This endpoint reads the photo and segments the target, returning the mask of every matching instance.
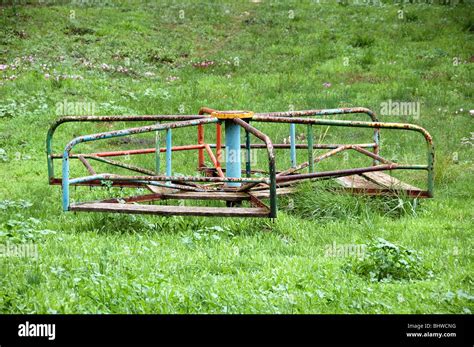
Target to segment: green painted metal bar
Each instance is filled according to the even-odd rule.
[[[208,123],[214,123],[218,121],[217,119],[209,118],[202,119],[196,119],[185,121],[171,123],[157,124],[149,126],[145,126],[113,131],[99,133],[77,137],[70,141],[65,147],[63,152],[62,171],[63,210],[68,212],[69,208],[70,168],[69,160],[70,153],[74,146],[80,143],[125,136],[162,130],[174,128],[188,127]],[[52,131],[50,127],[50,132]]]
[[[421,133],[425,138],[427,145],[428,167],[427,184],[429,195],[431,198],[434,193],[434,156],[435,156],[432,136],[428,132],[427,130],[419,126],[413,124],[401,123],[366,122],[356,121],[332,120],[321,119],[295,118],[276,117],[261,115],[254,115],[252,121],[260,122],[281,123],[311,124],[316,125],[351,127],[365,128],[388,129],[407,130]]]
[[[180,121],[206,118],[202,115],[153,115],[131,116],[122,116],[112,115],[110,116],[66,116],[54,121],[48,130],[46,141],[46,147],[48,171],[48,176],[50,183],[54,178],[54,168],[52,152],[52,140],[55,132],[58,127],[63,124],[73,122],[115,122],[122,121],[126,122],[161,121]]]
[[[166,130],[166,174],[167,176],[171,176],[172,168],[172,149],[171,151],[172,143],[172,133],[170,128],[169,128],[167,129]]]
[[[324,116],[334,115],[353,114],[365,114],[370,117],[373,122],[378,122],[377,115],[372,110],[362,107],[353,107],[351,108],[323,109],[304,110],[296,111],[277,112],[259,113],[255,113],[255,116],[289,117]],[[376,145],[373,148],[373,153],[379,156],[380,148],[380,129],[375,127],[374,130],[373,138]],[[374,159],[373,165],[377,165],[378,161]]]
[[[308,151],[308,155],[309,169],[309,173],[315,172],[314,171],[314,167],[313,148],[313,131],[312,126],[310,123],[307,127],[307,131]]]
[[[296,156],[296,127],[294,123],[290,124],[290,159],[291,165],[292,167],[296,167],[297,163]]]

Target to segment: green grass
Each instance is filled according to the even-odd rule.
[[[37,244],[39,258],[0,257],[0,313],[470,313],[473,309],[472,227],[473,223],[473,120],[467,111],[473,108],[473,5],[448,6],[419,4],[372,6],[318,1],[206,2],[119,2],[102,6],[46,5],[1,6],[0,64],[11,66],[0,73],[0,240],[2,244]],[[202,105],[218,109],[248,109],[257,112],[299,109],[365,106],[379,113],[381,103],[389,100],[421,103],[421,117],[380,115],[381,121],[417,123],[432,133],[436,147],[436,199],[411,201],[405,198],[373,199],[328,193],[321,183],[305,185],[297,197],[279,199],[280,208],[277,220],[197,218],[62,213],[60,187],[48,185],[44,142],[49,124],[58,117],[57,102],[95,102],[96,114],[195,114]],[[382,132],[382,155],[423,165],[425,147],[418,135]],[[109,125],[69,124],[55,138],[56,153],[74,136],[108,130]],[[337,130],[315,129],[315,138],[327,141],[368,141],[368,130]],[[367,263],[352,257],[328,256],[324,250],[333,245],[373,245]],[[197,158],[178,153],[174,159],[174,171],[190,174]],[[258,126],[278,142],[288,135],[288,126]],[[111,192],[78,188],[72,197],[86,200]],[[194,131],[175,131],[175,144],[189,143],[197,137]],[[320,168],[362,164],[355,155],[344,161],[327,161]],[[399,253],[394,259],[375,245],[389,241]],[[425,177],[419,173],[406,173],[403,179],[422,185]],[[289,166],[288,152],[277,152],[278,168]],[[387,269],[402,276],[374,279],[368,273],[383,273]],[[195,68],[194,63],[214,61],[210,68]],[[116,148],[109,142],[87,148]],[[257,159],[263,169],[266,162],[263,151]],[[306,160],[306,152],[300,152],[298,162]],[[120,148],[132,148],[138,144],[122,144]],[[210,128],[206,138],[212,141]]]

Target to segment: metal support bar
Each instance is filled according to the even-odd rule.
[[[217,122],[219,123],[216,123],[216,157],[219,167],[221,167],[222,155],[222,131],[221,122]]]
[[[424,170],[428,169],[428,165],[407,165],[389,164],[380,165],[367,167],[350,169],[330,171],[320,172],[308,174],[300,174],[277,177],[277,183],[295,181],[305,179],[310,179],[328,177],[339,177],[348,176],[356,174],[362,174],[368,172],[403,169]]]
[[[46,139],[46,148],[48,168],[48,173],[49,181],[54,180],[54,168],[52,160],[52,140],[55,132],[60,125],[71,122],[116,122],[120,121],[127,122],[162,121],[182,121],[206,118],[204,115],[152,115],[130,116],[120,116],[112,115],[110,116],[70,116],[62,117],[54,122],[49,128]]]
[[[198,154],[198,168],[202,168],[205,167],[204,153],[203,149],[199,149]],[[203,127],[202,125],[198,125],[198,144],[202,145],[203,143],[204,145],[204,132]]]
[[[155,134],[155,172],[158,176],[159,175],[160,169],[160,131],[156,131]]]
[[[212,150],[209,145],[205,145],[205,148],[210,158],[214,165],[217,172],[220,177],[225,177],[225,175],[222,170],[219,163],[213,153]]]
[[[172,133],[171,128],[167,128],[169,129],[166,129],[166,174],[167,176],[171,176],[172,168]]]
[[[314,168],[313,149],[313,131],[312,126],[310,123],[307,127],[307,131],[308,151],[308,157],[309,169],[309,173],[310,173],[314,172]]]
[[[261,140],[265,142],[267,149],[269,162],[270,196],[270,218],[276,218],[277,214],[277,205],[276,182],[276,178],[275,157],[273,145],[269,137],[259,130],[252,126],[248,123],[241,119],[236,118],[232,120],[241,126],[246,130]]]
[[[296,111],[278,112],[260,113],[256,113],[255,116],[285,117],[295,117],[318,116],[338,115],[347,114],[364,114],[368,115],[373,122],[378,122],[377,116],[374,112],[369,109],[361,107],[355,107],[351,108],[324,109],[316,110],[318,109]],[[373,150],[374,154],[378,155],[380,150],[380,129],[374,126],[374,131],[373,138],[376,145],[375,145]],[[373,165],[378,165],[377,160],[374,161]]]
[[[245,143],[246,151],[246,175],[247,177],[251,177],[251,146],[250,133],[246,130],[245,129],[245,133],[246,145]]]
[[[109,159],[101,158],[103,157],[88,156],[87,158],[97,161],[103,162],[111,165],[127,169],[133,171],[150,175],[155,175],[154,171],[139,167],[134,165],[128,164],[113,160]]]
[[[292,167],[296,167],[297,164],[296,159],[296,128],[295,124],[291,123],[290,126],[290,159],[291,165]]]
[[[68,211],[69,209],[69,188],[70,183],[69,176],[70,165],[69,160],[70,160],[69,156],[71,151],[74,146],[80,143],[93,141],[103,139],[126,136],[134,134],[144,133],[168,129],[185,127],[208,123],[213,123],[217,122],[217,119],[209,118],[204,118],[202,119],[191,120],[171,123],[158,124],[121,130],[112,131],[94,134],[90,135],[80,136],[74,139],[67,144],[63,152],[62,173],[63,206],[63,210]]]
[[[323,154],[317,157],[312,159],[312,162],[315,163],[319,162],[342,151],[346,150],[352,147],[350,146],[352,145],[344,145]],[[303,163],[293,168],[290,168],[279,173],[277,176],[278,177],[289,175],[294,173],[295,172],[310,166],[310,161]]]
[[[84,165],[90,174],[95,175],[97,174],[88,161],[82,156],[78,156],[78,158]]]
[[[138,149],[118,151],[103,152],[76,154],[71,154],[69,158],[76,158],[80,155],[86,158],[91,156],[98,157],[110,157],[128,155],[133,155],[155,153],[157,148],[146,148],[144,149]],[[204,149],[204,144],[202,145],[193,145],[173,146],[171,151],[182,151],[200,149],[200,148]],[[52,159],[62,158],[62,155],[58,154],[52,154]],[[163,148],[159,148],[159,151],[165,153],[166,151],[166,147],[161,147]],[[212,144],[210,144],[211,148],[216,146]]]
[[[432,197],[434,193],[434,148],[431,135],[423,128],[419,126],[411,124],[401,123],[364,122],[358,121],[329,120],[323,119],[293,118],[277,117],[269,116],[255,115],[251,120],[261,122],[284,123],[311,124],[318,125],[350,127],[373,128],[379,130],[383,128],[388,129],[408,130],[421,133],[425,138],[427,145],[428,164],[426,168],[428,172],[427,183],[429,196]]]
[[[143,182],[166,181],[170,181],[183,183],[194,182],[221,182],[258,183],[270,183],[270,179],[266,178],[243,178],[217,177],[195,176],[155,176],[151,175],[147,176],[127,176],[104,173],[106,174],[101,174],[76,178],[68,180],[70,184],[74,184],[93,181],[96,180],[139,181]]]

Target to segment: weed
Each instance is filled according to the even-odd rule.
[[[415,251],[392,243],[382,238],[376,238],[367,245],[364,257],[353,259],[351,265],[347,267],[347,271],[354,271],[355,273],[372,281],[382,281],[387,282],[392,281],[422,279],[432,273],[425,269],[421,256]]]

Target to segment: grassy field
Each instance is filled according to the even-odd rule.
[[[1,45],[0,66],[0,244],[5,245],[37,245],[38,257],[0,257],[0,313],[472,313],[473,308],[473,119],[468,110],[473,109],[474,5],[393,4],[387,1],[259,1],[198,2],[193,1],[143,2],[79,1],[57,5],[51,1],[13,6],[0,6]],[[362,106],[381,114],[382,104],[391,101],[413,102],[420,106],[420,113],[408,115],[380,114],[381,121],[414,123],[423,126],[433,135],[436,148],[435,198],[423,201],[400,198],[373,199],[328,193],[321,182],[305,185],[297,197],[280,199],[277,220],[197,218],[62,213],[60,187],[48,185],[44,138],[51,122],[69,111],[60,106],[75,101],[92,107],[96,115],[169,114],[196,114],[201,106],[223,109],[248,109],[256,112]],[[381,153],[390,158],[424,164],[425,147],[421,137],[383,131]],[[53,144],[58,153],[73,136],[107,130],[110,124],[66,125]],[[342,130],[317,129],[316,138],[325,141],[359,141],[367,131]],[[367,245],[365,258],[328,253],[329,247]],[[181,174],[194,167],[195,155],[180,154],[174,158],[174,170]],[[288,134],[288,126],[271,127],[267,125],[260,127],[280,143]],[[197,138],[193,130],[175,131],[175,144],[191,143]],[[105,189],[77,189],[74,197],[85,199],[110,193]],[[289,166],[288,152],[277,152],[278,168]],[[324,165],[356,165],[359,159],[350,157]],[[403,178],[421,185],[425,176],[409,172]],[[120,148],[137,148],[138,143],[123,143]],[[307,155],[302,151],[297,160],[304,161]],[[264,165],[264,153],[256,159]]]

